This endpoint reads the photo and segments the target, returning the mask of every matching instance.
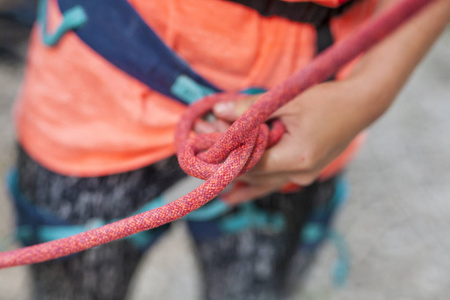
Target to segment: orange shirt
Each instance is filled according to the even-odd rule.
[[[45,167],[61,174],[79,176],[98,176],[127,171],[143,167],[174,153],[173,139],[175,126],[185,108],[182,104],[154,91],[114,66],[83,43],[74,32],[66,33],[56,46],[48,47],[42,43],[40,28],[36,25],[31,38],[25,77],[22,90],[15,107],[15,116],[18,139],[29,155]],[[167,0],[163,1],[129,0],[129,2],[165,43],[202,76],[223,90],[236,91],[255,86],[270,89],[310,61],[316,54],[316,33],[313,26],[287,20],[280,17],[262,17],[254,10],[232,2],[219,0]],[[342,39],[363,22],[372,14],[376,0],[366,0],[356,4],[343,15],[332,20],[331,27],[335,40]],[[48,15],[49,29],[53,30],[62,19],[56,0],[49,0]],[[358,144],[358,139],[332,167],[338,170],[348,161]],[[324,0],[315,2],[332,6],[339,5],[340,0]],[[348,70],[342,70],[338,77],[343,77]]]

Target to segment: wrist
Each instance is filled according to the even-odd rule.
[[[446,26],[450,20],[450,0],[436,0],[389,37],[366,53],[355,67],[352,73],[346,80],[348,85],[352,87],[355,95],[358,99],[354,109],[361,113],[363,125],[368,126],[387,110],[418,64]],[[396,2],[393,0],[384,2]],[[382,3],[387,5],[390,3]]]
[[[369,78],[362,76],[359,77],[353,77],[348,79],[343,82],[346,90],[345,94],[349,96],[346,97],[346,104],[352,117],[353,127],[358,133],[368,127],[387,111],[395,99],[396,93],[393,89],[376,84]]]

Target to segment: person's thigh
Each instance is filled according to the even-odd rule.
[[[19,148],[18,169],[19,189],[22,195],[36,207],[49,213],[54,217],[67,222],[72,225],[83,225],[100,220],[106,222],[128,216],[160,194],[185,175],[178,166],[176,158],[172,157],[141,169],[125,173],[107,176],[86,178],[70,177],[54,173],[42,167],[27,155],[23,150]],[[144,249],[137,247],[129,238],[115,242],[63,258],[31,266],[35,299],[50,300],[55,299],[80,300],[103,299],[114,300],[124,299],[127,292],[127,288],[134,271],[140,260]],[[167,229],[168,225],[152,230],[153,238],[150,244]]]
[[[305,226],[310,222],[313,212],[320,208],[327,207],[335,192],[335,178],[326,182],[314,184],[298,192],[286,194],[276,193],[260,199],[253,203],[244,205],[230,213],[212,221],[206,222],[190,222],[189,226],[193,235],[199,258],[204,274],[205,298],[217,300],[244,300],[284,299],[291,289],[292,285],[300,284],[315,255],[315,250],[302,251],[302,232]]]

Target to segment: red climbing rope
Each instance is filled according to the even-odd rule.
[[[223,99],[237,98],[241,96],[225,94],[207,97],[187,110],[177,129],[176,140],[177,152],[181,166],[188,174],[206,179],[203,184],[188,194],[169,204],[71,237],[6,252],[0,253],[0,268],[41,262],[72,254],[174,221],[184,216],[208,202],[221,192],[232,180],[249,169],[258,161],[267,145],[271,144],[281,137],[282,125],[278,123],[273,124],[271,134],[264,122],[280,107],[308,88],[329,78],[343,66],[374,45],[433,0],[404,0],[377,17],[350,37],[330,48],[301,70],[273,89],[269,91],[234,123],[225,134],[211,134],[189,137],[194,120],[209,110],[214,103]]]

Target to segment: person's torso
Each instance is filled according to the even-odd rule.
[[[175,126],[185,108],[184,104],[156,91],[110,62],[83,42],[75,32],[67,32],[56,46],[48,47],[42,41],[40,26],[36,26],[32,35],[24,84],[16,106],[16,127],[19,141],[30,155],[40,163],[50,169],[63,174],[81,176],[97,176],[127,171],[148,165],[174,153],[173,136]],[[318,1],[314,3],[303,1],[267,1],[177,0],[156,1],[131,0],[127,1],[168,47],[190,66],[198,74],[222,90],[229,91],[239,91],[252,87],[270,89],[306,64],[328,45],[343,38],[369,18],[375,8],[376,0],[351,1],[341,6],[342,0]],[[47,20],[51,31],[57,29],[62,17],[56,0],[49,0]],[[133,53],[131,44],[114,45]],[[348,68],[337,75],[338,79],[348,73]]]

